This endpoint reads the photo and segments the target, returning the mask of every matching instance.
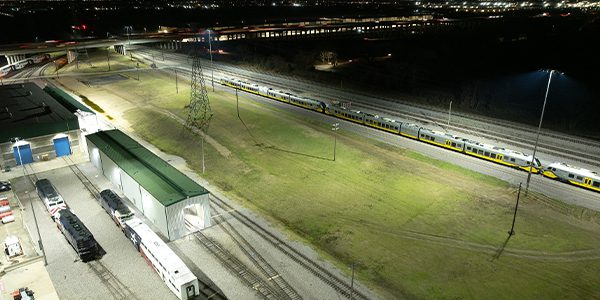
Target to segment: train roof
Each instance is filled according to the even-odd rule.
[[[501,147],[488,144],[481,143],[476,141],[466,139],[462,139],[468,144],[478,146],[482,148],[486,149],[508,156],[521,159],[527,161],[531,161],[533,157],[529,155],[521,152]]]
[[[125,222],[130,227],[131,227],[140,238],[143,245],[151,251],[154,256],[163,266],[175,280],[175,283],[184,283],[196,279],[195,275],[191,272],[185,264],[159,236],[148,226],[138,218],[133,218]]]
[[[575,166],[560,162],[556,162],[549,165],[547,166],[549,167],[553,167],[561,170],[591,178],[595,179],[596,180],[600,180],[600,176],[597,172],[593,171],[583,168]]]
[[[39,179],[35,184],[38,189],[42,190],[42,191],[48,198],[52,198],[58,196],[58,193],[54,187],[48,179]]]
[[[94,238],[92,234],[78,217],[69,209],[64,209],[57,212],[59,217],[59,221],[63,226],[68,233],[77,241],[86,241]]]
[[[131,211],[123,201],[123,199],[117,194],[113,191],[109,189],[105,189],[107,190],[104,190],[100,193],[103,198],[105,197],[108,204],[111,208],[117,211],[122,215],[129,214],[131,213]]]

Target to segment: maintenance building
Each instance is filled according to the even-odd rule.
[[[175,240],[195,231],[211,226],[209,202],[209,192],[201,186],[150,151],[124,133],[118,130],[100,131],[86,136],[89,157],[92,164],[102,172],[132,203],[169,240]]]
[[[75,151],[81,151],[80,144],[82,133],[80,123],[84,120],[97,124],[95,115],[90,109],[59,89],[48,86],[43,89],[34,83],[29,83],[5,85],[0,86],[0,163],[4,169],[37,161],[49,160],[54,158],[72,154]]]

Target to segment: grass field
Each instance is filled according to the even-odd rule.
[[[499,180],[415,153],[341,132],[338,138],[336,162],[332,161],[333,139],[328,124],[305,121],[290,113],[249,101],[242,93],[240,99],[240,113],[249,130],[237,118],[235,97],[227,93],[209,93],[214,115],[208,134],[232,153],[229,157],[206,142],[206,178],[245,205],[262,213],[312,244],[344,270],[356,262],[358,277],[373,288],[384,298],[486,299],[561,299],[600,298],[600,287],[597,283],[600,266],[600,230],[598,214],[536,195],[522,199],[516,226],[517,234],[507,241],[507,231],[511,225],[516,189]],[[110,90],[138,101],[139,108],[127,112],[126,117],[137,133],[164,151],[184,157],[194,169],[200,170],[200,138],[181,134],[181,125],[160,111],[169,111],[184,118],[183,108],[189,98],[189,88],[182,85],[179,94],[175,94],[174,83],[165,81],[169,77],[144,74],[141,82],[131,80],[110,84]]]

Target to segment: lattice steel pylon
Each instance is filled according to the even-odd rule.
[[[202,132],[206,132],[209,126],[213,114],[210,107],[209,99],[204,79],[200,58],[197,54],[193,55],[193,60],[191,80],[191,86],[190,103],[186,106],[188,113],[186,123],[186,127],[192,130],[195,128],[201,130]]]

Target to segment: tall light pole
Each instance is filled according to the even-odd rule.
[[[449,105],[448,120],[448,128],[450,125],[451,113],[452,105],[452,101],[450,101]]]
[[[210,58],[211,62],[211,80],[213,92],[215,91],[214,82],[214,78],[213,59],[212,55],[211,36],[211,30],[209,29],[207,29],[208,33],[209,49]]]
[[[107,48],[107,59],[108,71],[112,70],[111,69],[110,64],[110,48],[111,47]]]
[[[127,34],[128,38],[128,42],[129,46],[131,45],[130,40],[130,35],[132,30],[132,26],[125,26],[125,27]]]
[[[333,123],[332,126],[332,130],[334,133],[334,150],[333,161],[336,161],[336,154],[337,138],[337,134],[336,134],[339,129],[339,123]]]
[[[47,260],[47,258],[45,254],[45,250],[43,246],[43,243],[40,231],[35,212],[32,199],[31,200],[31,195],[28,190],[26,192],[29,196],[28,198],[30,202],[32,212],[34,219],[35,224],[38,235],[38,245],[42,253],[44,260],[44,265],[46,266],[48,265]]]
[[[555,70],[550,70],[543,104],[540,118],[537,133],[536,140],[533,153],[531,164],[529,166],[528,171],[528,175],[526,183],[525,195],[527,196],[528,194],[528,190],[531,177],[532,169],[535,162],[536,155],[542,123],[548,96],[551,82],[553,74],[556,72],[561,73]]]

